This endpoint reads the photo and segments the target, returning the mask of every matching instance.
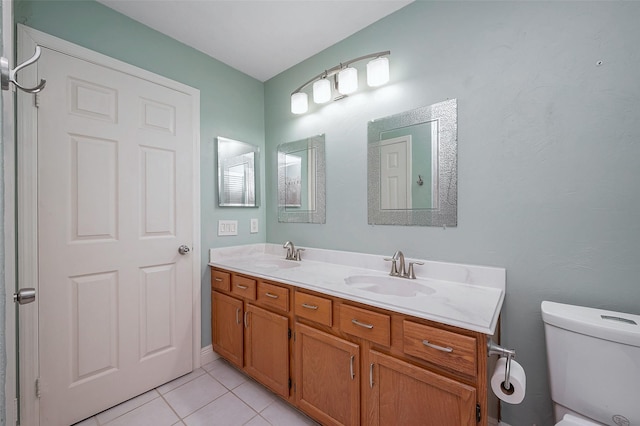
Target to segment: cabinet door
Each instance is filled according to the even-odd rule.
[[[212,343],[213,349],[230,362],[242,368],[243,364],[243,303],[242,301],[215,291],[212,294]]]
[[[253,377],[285,398],[289,396],[289,321],[286,316],[279,315],[253,305],[248,304],[246,308],[247,315],[245,325],[245,370]]]
[[[360,406],[359,345],[347,341],[301,324],[296,324],[296,401],[299,408],[318,420],[324,425],[360,425]]]
[[[430,426],[472,426],[476,424],[476,392],[474,388],[440,375],[372,350],[369,354],[369,380],[367,404],[368,424],[373,426],[394,424],[407,426],[411,425]]]

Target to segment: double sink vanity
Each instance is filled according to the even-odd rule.
[[[497,418],[497,401],[487,385],[490,368],[486,340],[497,334],[497,325],[505,293],[505,269],[498,268],[406,259],[407,267],[401,268],[399,252],[393,257],[308,248],[301,253],[271,243],[213,249],[210,251],[213,349],[232,364],[323,425],[488,425],[488,418]]]

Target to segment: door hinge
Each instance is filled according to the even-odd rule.
[[[33,96],[34,102],[34,106],[35,108],[39,108],[39,96],[38,94],[34,94],[34,98]]]
[[[288,380],[288,386],[290,390],[292,387],[292,381],[290,377]]]
[[[37,378],[35,382],[35,394],[36,398],[40,398],[41,396],[41,387],[40,378]]]
[[[292,331],[289,327],[288,332],[288,339],[291,339],[292,337]]]
[[[479,404],[477,404],[476,407],[476,421],[479,422],[481,421],[481,408]]]

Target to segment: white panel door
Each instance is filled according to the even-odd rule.
[[[381,204],[380,208],[383,210],[410,209],[412,204],[411,187],[411,135],[396,138],[384,140],[380,142],[381,180],[381,193],[380,200]]]
[[[192,370],[192,303],[193,255],[179,255],[178,246],[193,244],[193,191],[192,160],[193,151],[192,101],[188,95],[128,74],[97,65],[48,49],[44,49],[38,65],[38,76],[47,80],[46,89],[39,95],[38,124],[38,224],[40,425],[68,425],[83,419]]]

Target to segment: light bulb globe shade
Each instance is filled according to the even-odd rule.
[[[308,110],[308,95],[303,92],[296,92],[291,95],[291,112],[294,114],[305,114]]]
[[[357,70],[352,67],[348,67],[341,70],[338,74],[338,92],[345,95],[355,92],[358,88],[358,79]]]
[[[381,86],[389,81],[389,62],[388,58],[384,57],[379,57],[372,60],[367,64],[367,82],[368,86],[373,87]]]
[[[313,83],[313,99],[316,104],[320,104],[328,102],[331,98],[331,83],[327,78],[323,78]]]

